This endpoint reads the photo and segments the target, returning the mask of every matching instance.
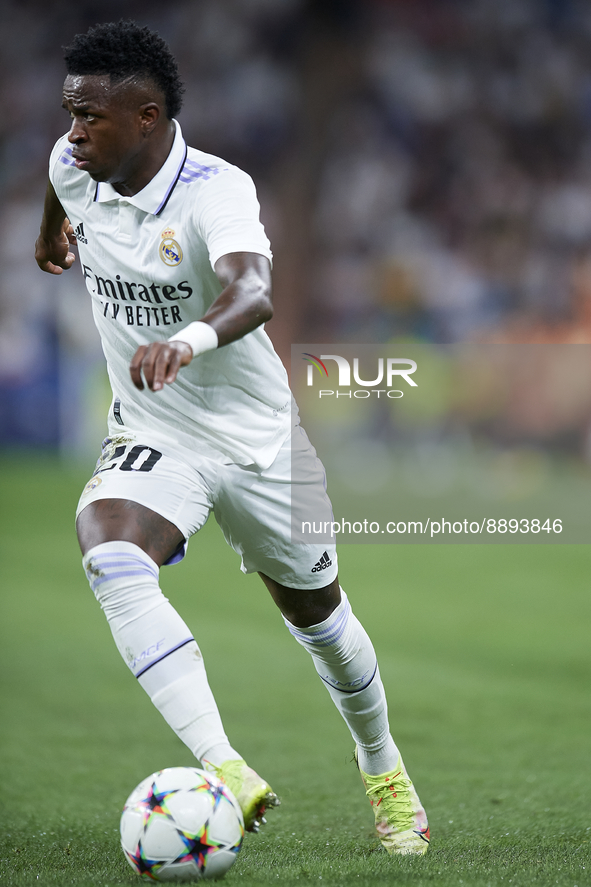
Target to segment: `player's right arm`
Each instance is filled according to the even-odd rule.
[[[75,256],[69,247],[77,242],[71,225],[51,183],[49,181],[46,194],[40,233],[35,244],[35,258],[41,270],[58,275],[69,269],[75,260]]]

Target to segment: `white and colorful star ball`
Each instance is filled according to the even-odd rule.
[[[192,881],[202,878],[219,878],[231,867],[241,846],[244,834],[243,816],[237,801],[226,785],[216,777],[197,768],[171,767],[157,772],[143,780],[131,794],[125,803],[120,824],[122,848],[128,861],[135,871],[146,879],[161,881]]]

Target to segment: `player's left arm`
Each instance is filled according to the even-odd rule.
[[[162,389],[163,385],[174,382],[181,367],[189,364],[194,357],[205,351],[226,345],[242,337],[270,319],[273,315],[271,296],[271,269],[269,260],[262,255],[248,252],[238,252],[225,255],[216,260],[214,270],[224,288],[200,321],[189,325],[166,342],[156,342],[138,348],[130,364],[131,377],[135,386],[142,391],[144,387],[142,374],[149,388],[154,391]]]
[[[270,320],[273,314],[271,295],[271,268],[269,260],[265,257],[255,253],[241,252],[228,254],[217,260],[214,270],[224,289],[203,317],[202,321],[208,323],[216,331],[220,347],[238,339]]]

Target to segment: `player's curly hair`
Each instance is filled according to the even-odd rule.
[[[70,45],[63,48],[68,75],[92,75],[109,74],[113,82],[135,75],[148,77],[164,92],[167,118],[171,118],[177,115],[181,107],[184,88],[179,76],[177,63],[164,40],[155,32],[140,26],[134,21],[122,19],[118,22],[103,23],[90,27],[87,33],[76,35]]]

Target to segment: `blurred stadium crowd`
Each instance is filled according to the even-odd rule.
[[[290,342],[384,342],[394,340],[432,342],[591,342],[591,5],[585,0],[187,0],[114,2],[5,0],[0,6],[2,92],[0,182],[0,442],[50,445],[67,438],[74,449],[84,446],[80,407],[89,399],[100,354],[81,280],[76,269],[56,280],[38,271],[31,254],[41,211],[49,151],[69,124],[60,104],[63,69],[60,47],[94,22],[129,17],[158,30],[175,51],[188,92],[180,118],[188,142],[242,166],[256,179],[263,217],[274,248],[277,316],[268,327],[279,351],[287,359]]]

